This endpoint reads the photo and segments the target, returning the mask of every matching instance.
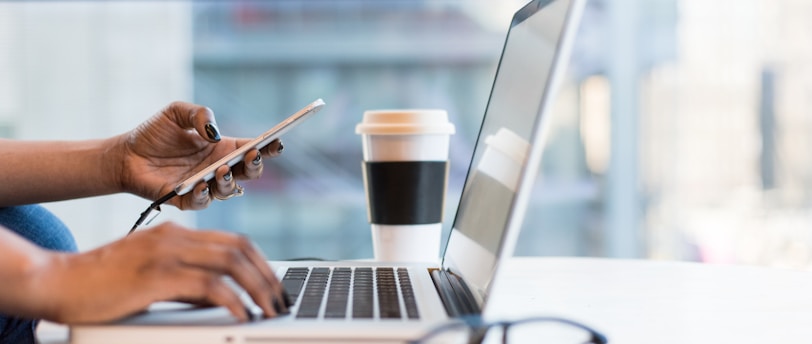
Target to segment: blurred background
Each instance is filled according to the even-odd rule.
[[[263,179],[247,182],[246,197],[215,203],[201,212],[183,212],[165,207],[161,218],[204,228],[219,228],[248,234],[271,259],[318,257],[328,259],[369,258],[372,254],[360,169],[361,140],[353,131],[364,110],[379,108],[446,108],[458,131],[453,137],[446,220],[451,222],[511,16],[525,1],[380,0],[311,1],[278,1],[62,2],[0,2],[0,138],[63,140],[107,137],[131,129],[173,100],[193,101],[213,108],[224,136],[254,136],[318,97],[329,104],[321,113],[284,137],[285,154],[267,163]],[[516,254],[662,259],[812,269],[812,153],[812,2],[801,0],[588,0],[566,79],[551,114],[554,124]],[[122,237],[149,201],[125,194],[46,204],[72,228],[81,249],[86,250]]]

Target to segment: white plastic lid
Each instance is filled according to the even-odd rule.
[[[392,110],[372,110],[364,112],[363,121],[356,126],[356,134],[383,135],[403,135],[436,134],[455,134],[455,128],[453,124],[449,122],[446,110],[430,109],[418,109],[398,110],[394,109]]]
[[[503,127],[498,130],[496,134],[487,136],[485,140],[486,145],[501,152],[512,159],[518,164],[523,164],[526,158],[530,145],[527,141],[512,131]]]

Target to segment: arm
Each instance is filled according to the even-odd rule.
[[[61,253],[43,250],[0,226],[0,290],[0,313],[31,318],[39,318],[62,323],[90,323],[114,320],[144,310],[154,301],[179,300],[224,306],[238,319],[245,321],[249,318],[239,297],[222,280],[223,275],[231,277],[247,291],[268,317],[276,316],[275,304],[281,311],[285,311],[281,285],[262,256],[245,237],[229,233],[210,231],[192,231],[170,223],[166,223],[86,253],[76,254]]]
[[[0,285],[0,312],[7,314],[12,314],[35,319],[40,314],[44,314],[45,310],[41,302],[32,302],[31,299],[37,299],[30,291],[39,285],[41,273],[47,266],[53,263],[55,255],[29,242],[4,228],[0,226],[0,280],[4,281]]]
[[[121,191],[116,178],[115,165],[116,157],[111,156],[110,148],[120,139],[118,137],[104,140],[92,140],[71,142],[67,141],[42,141],[36,142],[26,141],[0,140],[0,159],[3,163],[0,173],[0,206],[6,206],[54,201],[114,193]]]
[[[0,140],[0,160],[3,164],[0,170],[0,206],[6,206],[54,201],[124,192],[128,192],[153,201],[173,189],[178,182],[251,140],[246,138],[221,137],[212,111],[206,107],[175,101],[130,132],[102,140],[70,141],[24,141]],[[265,147],[262,152],[254,151],[247,153],[244,161],[230,169],[226,166],[220,167],[211,183],[201,183],[189,194],[172,199],[168,203],[183,209],[201,209],[207,207],[214,193],[224,196],[232,194],[238,179],[255,179],[262,175],[262,157],[277,157],[283,147],[278,140]],[[233,178],[225,178],[228,173],[233,173]]]

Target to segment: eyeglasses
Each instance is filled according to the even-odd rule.
[[[609,343],[606,336],[595,330],[583,324],[568,319],[555,317],[532,317],[509,321],[484,322],[480,316],[462,318],[457,321],[442,325],[431,330],[422,337],[407,343],[414,344],[455,343],[465,343],[498,342],[500,337],[503,344],[531,342],[539,343],[584,344],[588,343],[599,344]]]

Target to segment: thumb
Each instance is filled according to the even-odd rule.
[[[207,107],[185,102],[173,102],[169,107],[169,111],[165,111],[173,121],[181,127],[185,129],[189,129],[194,128],[200,136],[211,142],[219,142],[221,138],[220,132],[215,119],[213,111]]]

